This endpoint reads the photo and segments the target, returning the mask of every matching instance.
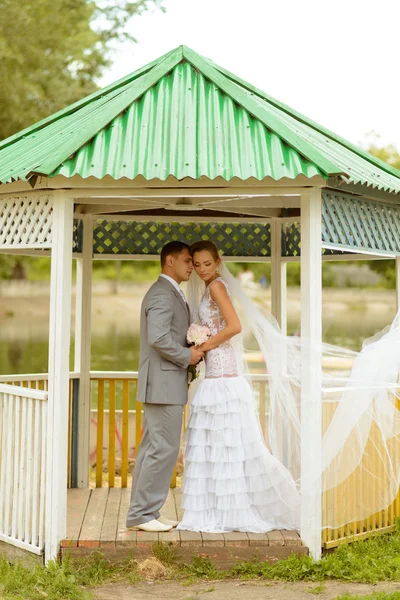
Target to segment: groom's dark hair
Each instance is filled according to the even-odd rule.
[[[168,243],[162,248],[160,256],[161,262],[161,267],[164,267],[166,260],[167,256],[172,255],[176,256],[180,254],[185,248],[189,250],[189,245],[183,242],[179,241],[173,241]]]

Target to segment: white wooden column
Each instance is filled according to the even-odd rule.
[[[322,310],[322,283],[321,226],[321,190],[314,188],[302,193],[301,198],[301,338],[309,342],[302,346],[301,363],[301,477],[301,538],[308,547],[312,556],[317,559],[321,556],[322,511],[321,480],[322,396],[321,390],[322,378],[321,368]]]
[[[282,224],[281,220],[277,218],[273,218],[271,222],[271,312],[277,321],[284,335],[287,333],[287,315],[286,296],[287,292],[286,287],[286,263],[282,261],[281,251],[282,237]]]
[[[396,285],[396,315],[400,308],[400,258],[399,256],[395,258],[395,265]]]
[[[49,365],[47,429],[46,499],[45,546],[45,554],[46,562],[57,557],[60,542],[66,535],[68,438],[69,363],[71,304],[72,257],[73,198],[65,192],[54,192],[54,203],[52,221],[52,233],[50,307]]]
[[[93,219],[91,215],[84,215],[82,219],[83,230],[82,249],[82,257],[77,259],[76,284],[76,306],[74,371],[79,373],[78,438],[77,488],[88,487],[89,483],[90,424],[90,379],[91,345],[91,316],[92,282],[93,242]]]

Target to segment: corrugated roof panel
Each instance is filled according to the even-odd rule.
[[[309,142],[322,153],[336,164],[347,176],[348,181],[355,184],[362,184],[392,192],[400,193],[400,171],[398,178],[385,170],[381,169],[376,165],[354,152],[346,146],[299,121],[290,115],[265,102],[258,100],[265,107],[281,120],[296,133],[296,135]]]
[[[302,174],[308,178],[323,174],[314,164],[304,159],[258,121],[194,69],[187,63],[180,63],[170,75],[164,77],[121,115],[116,118],[87,144],[53,173],[71,177],[77,174],[83,177],[93,176],[99,178],[109,175],[117,179],[124,177],[131,179],[141,175],[147,179],[157,178],[163,180],[172,175],[179,179],[190,177],[194,179],[204,176],[213,179],[220,176],[227,180],[237,177],[244,180],[251,177],[262,179],[268,176],[278,180],[284,177],[293,179]]]
[[[77,137],[79,133],[95,119],[98,114],[108,114],[111,120],[114,113],[109,113],[113,99],[126,89],[129,89],[129,84],[123,88],[119,88],[118,92],[99,98],[77,110],[51,122],[42,128],[35,130],[7,146],[3,141],[3,146],[0,150],[0,181],[5,182],[20,178],[25,179],[30,173],[41,169],[44,162],[53,156],[63,145]]]
[[[345,180],[400,194],[400,172],[347,142],[189,49],[183,45],[119,81],[0,143],[0,182],[24,179],[35,173],[53,177],[59,174],[66,176],[127,178],[166,179],[171,175],[178,179],[206,177],[210,179],[221,177],[226,180],[270,177],[278,181],[283,178],[340,176]]]
[[[325,127],[306,117],[294,109],[289,107],[283,103],[268,95],[251,84],[234,75],[222,67],[214,63],[209,59],[202,58],[218,71],[226,76],[237,84],[243,89],[248,91],[263,99],[269,104],[277,108],[293,117],[298,121],[308,126],[322,134],[330,140],[334,141],[364,159],[398,178],[400,174],[399,170],[388,164],[377,157],[372,155],[365,150],[355,145],[334,133]]]

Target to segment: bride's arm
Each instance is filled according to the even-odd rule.
[[[212,337],[199,347],[202,351],[206,352],[219,346],[227,341],[237,334],[241,332],[242,328],[239,318],[234,308],[223,283],[216,281],[212,283],[210,290],[210,295],[217,305],[226,323],[226,326],[219,333]]]

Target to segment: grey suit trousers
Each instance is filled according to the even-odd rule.
[[[172,405],[144,403],[144,428],[143,437],[139,447],[134,470],[131,492],[131,501],[127,516],[127,527],[135,526],[160,517],[160,509],[163,505],[167,497],[175,463],[178,456],[181,436],[183,405]]]

